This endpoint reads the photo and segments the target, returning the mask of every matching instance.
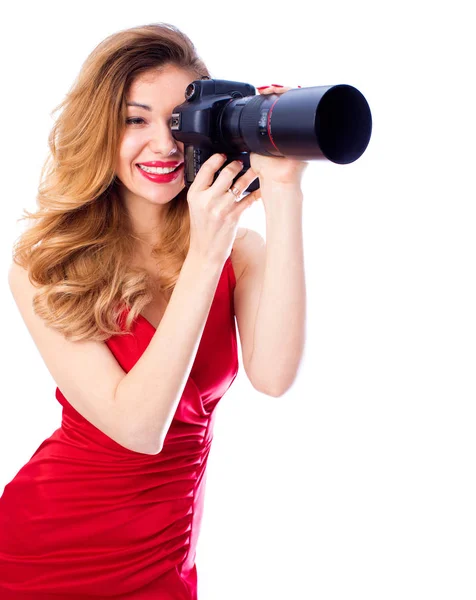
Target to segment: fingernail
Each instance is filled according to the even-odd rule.
[[[301,86],[296,86],[299,88],[301,88]]]
[[[283,85],[273,84],[272,85],[272,86],[277,87],[285,87]]]
[[[264,89],[269,87],[271,86],[266,85],[264,86],[262,86],[255,88],[259,90],[261,89]]]

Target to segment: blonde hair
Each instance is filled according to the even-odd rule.
[[[152,299],[153,284],[147,271],[130,265],[135,247],[130,218],[119,196],[115,176],[116,159],[126,120],[126,95],[135,79],[141,74],[171,65],[196,73],[197,79],[209,78],[210,74],[187,36],[171,24],[159,23],[126,29],[107,37],[89,55],[65,99],[51,114],[63,109],[49,133],[49,152],[41,172],[37,198],[38,209],[34,214],[24,209],[23,219],[34,220],[14,244],[13,261],[28,270],[30,281],[40,287],[33,301],[34,312],[67,338],[75,341],[85,339],[103,341],[113,335],[127,335],[135,318]],[[185,187],[168,205],[159,245],[152,249],[152,254],[160,268],[160,288],[165,297],[170,297],[189,248],[190,226]],[[126,306],[130,311],[125,322],[125,332],[118,326],[118,318]]]

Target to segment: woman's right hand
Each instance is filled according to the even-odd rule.
[[[244,166],[238,161],[233,161],[224,168],[213,183],[213,177],[226,160],[223,154],[214,154],[202,165],[189,189],[187,194],[190,216],[190,246],[189,251],[199,256],[208,262],[212,262],[223,265],[231,252],[238,228],[239,217],[254,202],[256,197],[248,201],[247,197],[237,202],[234,194],[228,191],[234,179]],[[235,182],[234,186],[242,193],[256,177],[250,168],[246,173]]]

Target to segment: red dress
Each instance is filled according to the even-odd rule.
[[[111,439],[79,414],[56,387],[56,397],[63,407],[61,426],[41,444],[30,459],[6,486],[0,500],[0,600],[53,600],[94,598],[124,600],[197,600],[196,548],[203,508],[207,460],[212,441],[216,406],[239,372],[233,298],[236,282],[230,256],[224,265],[191,372],[164,443],[162,452],[157,455],[141,454],[125,448]],[[132,335],[109,338],[106,343],[125,373],[131,369],[147,347],[156,329],[140,314],[133,324]],[[123,328],[125,310],[119,319]]]

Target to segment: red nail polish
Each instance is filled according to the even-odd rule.
[[[277,87],[284,87],[284,86],[276,84],[272,84],[272,86]]]
[[[301,86],[296,86],[299,88],[301,88]]]
[[[267,85],[265,86],[258,87],[255,89],[261,90],[259,89],[264,89],[269,87],[271,87]]]

